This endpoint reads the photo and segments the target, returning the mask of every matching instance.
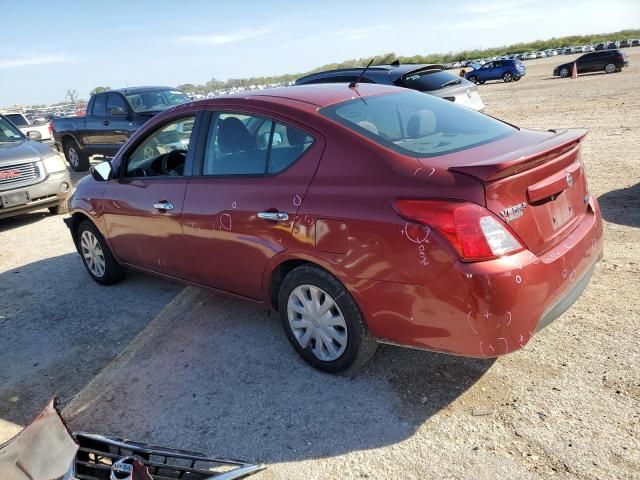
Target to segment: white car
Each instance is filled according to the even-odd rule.
[[[32,140],[39,141],[45,143],[49,143],[53,141],[51,132],[47,123],[40,125],[33,125],[23,113],[7,113],[3,115],[9,120],[25,135]]]

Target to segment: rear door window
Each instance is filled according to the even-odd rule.
[[[92,115],[100,117],[106,117],[106,103],[107,95],[101,94],[103,95],[97,95],[94,99],[92,110]]]
[[[303,131],[265,117],[232,113],[219,113],[212,116],[204,158],[203,175],[234,176],[240,175],[259,176],[276,174],[285,170],[294,163],[312,146],[314,139]]]
[[[413,91],[370,97],[363,99],[358,98],[320,109],[322,114],[386,147],[407,155],[417,157],[437,156],[467,149],[501,139],[515,132],[516,128],[465,107],[455,105],[432,96]]]

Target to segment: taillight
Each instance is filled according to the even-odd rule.
[[[442,235],[452,246],[462,261],[468,262],[494,259],[504,255],[516,253],[523,250],[523,246],[506,224],[486,209],[476,204],[466,202],[447,200],[403,200],[394,201],[395,210],[405,219],[430,226]]]

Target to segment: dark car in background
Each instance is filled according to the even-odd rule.
[[[365,71],[364,67],[351,68],[317,72],[296,80],[295,85],[304,85],[324,83],[348,83],[355,82],[361,76],[359,83],[372,83],[386,85],[393,85],[412,89],[442,98],[478,111],[483,111],[485,106],[478,92],[477,87],[465,79],[451,72],[446,71],[442,65],[416,64],[396,64],[371,66]]]
[[[46,208],[53,214],[60,214],[68,212],[67,199],[72,185],[69,173],[64,161],[56,151],[42,143],[32,140],[26,136],[11,122],[7,118],[0,114],[0,218],[5,218],[35,210]]]
[[[52,121],[51,126],[57,150],[63,152],[72,169],[76,171],[86,171],[89,167],[89,156],[94,155],[102,155],[108,157],[113,157],[130,136],[152,117],[162,111],[190,100],[187,95],[170,87],[133,87],[94,94],[90,99],[85,117],[67,118],[57,118]]]
[[[466,79],[474,83],[484,84],[487,80],[501,80],[505,82],[517,81],[526,74],[526,69],[523,63],[516,59],[504,59],[489,62],[465,74]]]
[[[620,71],[624,67],[628,65],[628,60],[626,54],[621,51],[617,50],[608,50],[592,52],[582,55],[574,62],[570,62],[556,66],[553,71],[553,75],[565,78],[570,77],[572,73],[575,62],[578,74],[603,71],[607,73],[612,73]]]

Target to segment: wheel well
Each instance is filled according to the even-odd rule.
[[[92,221],[85,214],[76,212],[71,217],[71,224],[70,229],[73,241],[77,248],[78,245],[77,240],[77,234],[79,225],[85,220]]]
[[[272,306],[277,312],[278,308],[278,297],[281,284],[285,277],[294,269],[302,265],[307,264],[322,268],[322,267],[314,263],[304,260],[296,259],[294,260],[287,260],[276,267],[271,274],[269,285],[269,299]]]
[[[62,145],[64,146],[71,141],[74,141],[75,143],[75,138],[71,135],[64,135],[61,140]]]

